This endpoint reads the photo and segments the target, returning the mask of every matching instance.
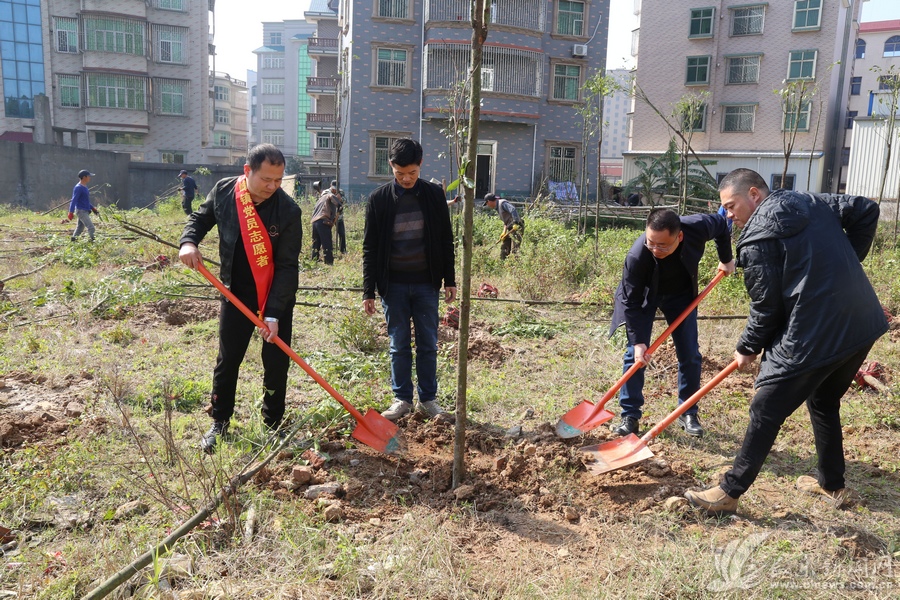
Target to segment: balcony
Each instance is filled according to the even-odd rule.
[[[307,51],[309,55],[338,55],[339,46],[337,38],[326,38],[310,37],[307,41]]]
[[[336,129],[338,122],[334,113],[307,113],[306,118],[306,129],[309,131],[332,131]]]
[[[313,161],[320,164],[332,165],[336,164],[337,154],[336,149],[314,149],[312,156]]]
[[[337,88],[338,79],[334,77],[307,77],[306,86],[307,93],[312,94],[334,94]]]

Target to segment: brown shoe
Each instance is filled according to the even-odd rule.
[[[859,499],[855,492],[849,488],[843,488],[833,491],[825,490],[814,477],[805,475],[798,478],[796,484],[797,489],[805,493],[814,495],[818,494],[828,498],[832,501],[834,508],[840,508],[844,506],[851,506],[859,503]]]
[[[705,510],[708,515],[715,516],[735,514],[738,503],[738,499],[730,497],[720,486],[717,486],[701,492],[697,491],[686,491],[684,496],[692,506]]]

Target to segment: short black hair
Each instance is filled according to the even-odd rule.
[[[405,167],[411,165],[421,165],[424,153],[421,145],[418,141],[407,138],[396,139],[391,148],[389,154],[389,161],[394,165],[401,167]]]
[[[761,192],[763,196],[768,196],[770,191],[766,182],[756,171],[746,168],[738,168],[728,173],[721,181],[718,187],[718,191],[721,192],[727,189],[732,189],[736,192],[743,194],[747,192],[750,187],[755,187]]]
[[[653,231],[667,231],[673,235],[677,235],[681,230],[681,223],[679,215],[673,210],[668,208],[653,208],[648,215],[646,226]]]
[[[262,166],[263,162],[267,161],[271,164],[276,166],[285,164],[285,159],[283,153],[275,146],[271,144],[265,143],[253,147],[249,152],[246,163],[250,167],[251,171],[256,171]]]
[[[337,180],[332,180],[330,184],[330,187],[335,188],[337,188]]]

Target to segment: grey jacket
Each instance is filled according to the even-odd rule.
[[[861,265],[871,246],[877,227],[879,208],[875,202],[858,196],[801,193],[779,189],[764,200],[749,219],[737,242],[737,265],[743,268],[745,285],[751,299],[749,319],[736,347],[739,353],[747,355],[763,353],[757,386],[773,383],[846,358],[870,344],[888,330],[887,322],[881,305]]]

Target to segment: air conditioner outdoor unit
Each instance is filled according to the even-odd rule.
[[[588,48],[586,44],[573,44],[572,55],[575,57],[586,57]]]

